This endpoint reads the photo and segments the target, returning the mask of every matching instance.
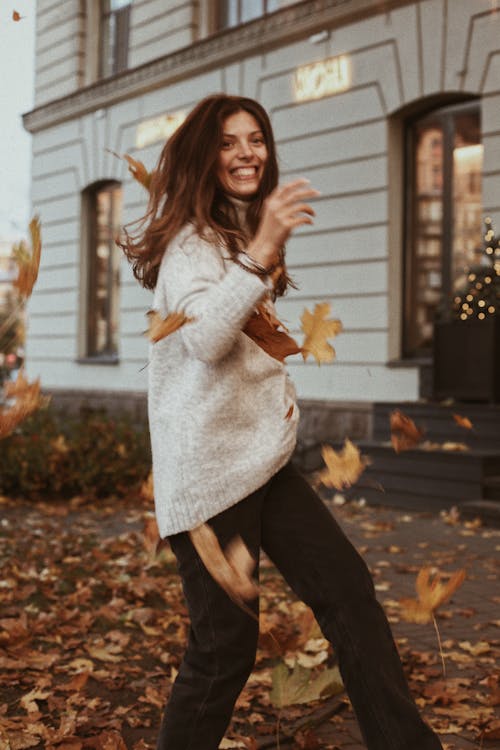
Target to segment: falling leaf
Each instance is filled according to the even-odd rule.
[[[20,294],[25,298],[30,297],[34,285],[38,276],[41,254],[41,239],[40,222],[38,216],[34,216],[30,222],[29,228],[31,243],[31,252],[23,240],[13,247],[13,257],[17,264],[18,268],[18,276],[13,282],[13,286],[18,289]]]
[[[441,577],[439,573],[432,573],[431,568],[425,567],[419,571],[416,582],[417,599],[400,599],[401,615],[406,621],[424,624],[432,621],[435,613],[439,606],[451,598],[454,593],[464,582],[466,575],[465,569],[461,569],[452,574],[446,584],[441,582]]]
[[[150,340],[155,343],[173,333],[187,323],[193,322],[195,318],[190,318],[181,312],[170,312],[164,320],[157,310],[151,310],[147,313],[148,319],[148,329],[147,334]]]
[[[362,456],[359,449],[346,437],[343,448],[338,453],[329,445],[322,446],[322,456],[326,466],[319,474],[319,481],[327,487],[340,490],[346,487],[349,487],[357,481],[370,461],[368,457]]]
[[[338,668],[325,669],[316,676],[312,676],[312,670],[297,663],[293,669],[289,670],[285,663],[281,662],[272,671],[272,689],[269,697],[273,705],[279,709],[290,705],[307,703],[342,692],[344,688]]]
[[[27,383],[22,368],[18,374],[15,384],[9,384],[5,387],[7,393],[16,395],[13,405],[7,408],[0,408],[0,439],[12,433],[15,428],[28,416],[40,408],[47,406],[50,401],[50,397],[45,397],[40,394],[40,380],[38,379],[32,383]]]
[[[454,413],[452,416],[457,425],[466,429],[473,429],[473,425],[470,419],[467,417],[462,416]]]
[[[110,149],[106,149],[117,158],[125,160],[128,164],[128,170],[134,179],[149,191],[154,173],[154,171],[148,172],[144,164],[139,160],[137,160],[127,154],[121,155]]]
[[[293,414],[294,408],[294,404],[292,404],[289,408],[285,416],[285,420],[289,421],[291,418]]]
[[[18,11],[14,10],[13,9],[12,15],[12,19],[14,22],[18,22],[24,18],[24,17],[20,15]]]
[[[256,617],[244,602],[254,599],[258,594],[258,588],[251,575],[255,567],[255,562],[240,536],[235,536],[227,546],[224,554],[213,530],[206,522],[189,532],[192,543],[208,571],[214,579],[238,605],[254,617]]]
[[[413,420],[399,410],[395,410],[390,414],[391,437],[391,441],[395,451],[397,453],[414,448],[422,439],[425,431],[418,429]]]
[[[305,338],[302,347],[302,353],[305,361],[310,353],[319,364],[333,361],[335,354],[335,350],[327,341],[328,338],[336,337],[342,330],[342,324],[340,320],[327,318],[331,310],[330,304],[325,302],[316,304],[313,314],[306,308],[301,317],[302,329],[305,334]]]
[[[266,309],[264,305],[260,305],[257,310],[249,319],[242,331],[268,354],[279,361],[283,362],[286,357],[300,352],[301,350],[296,341],[290,337],[282,323],[271,313]]]

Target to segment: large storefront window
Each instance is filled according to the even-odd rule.
[[[409,123],[407,130],[407,210],[406,233],[404,351],[406,356],[426,355],[431,350],[434,318],[442,303],[447,303],[456,288],[462,287],[466,267],[476,262],[481,254],[482,201],[481,180],[483,149],[481,142],[479,109],[476,102],[442,108]]]
[[[219,0],[218,5],[218,12],[217,25],[218,29],[222,29],[232,27],[250,21],[278,10],[289,5],[294,4],[300,0]]]
[[[114,75],[126,69],[128,65],[129,31],[130,23],[130,8],[132,0],[101,0],[101,13],[99,29],[100,35],[100,55],[99,74],[102,78]]]
[[[88,241],[87,264],[88,273],[87,284],[87,314],[86,318],[87,336],[87,357],[116,357],[118,352],[119,284],[119,269],[120,255],[115,239],[120,231],[122,202],[122,190],[119,182],[98,183],[86,192],[87,203]]]

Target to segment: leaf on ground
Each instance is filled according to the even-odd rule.
[[[338,453],[330,446],[325,444],[322,448],[322,456],[326,466],[318,475],[318,480],[327,487],[340,490],[344,488],[352,486],[358,479],[370,462],[370,459],[366,456],[361,455],[360,450],[347,437],[342,448]]]
[[[327,318],[331,310],[330,304],[325,302],[316,304],[313,314],[306,308],[301,317],[302,329],[305,335],[305,337],[302,347],[302,351],[304,362],[310,353],[315,358],[318,364],[331,362],[335,357],[335,349],[328,343],[327,339],[332,338],[339,334],[342,330],[342,324],[340,320]]]
[[[270,695],[271,702],[275,707],[280,708],[296,704],[304,704],[340,693],[344,688],[338,667],[326,669],[314,677],[311,670],[297,663],[292,670],[289,670],[285,663],[281,662],[272,671],[272,689]]]
[[[151,310],[147,313],[148,319],[148,330],[146,334],[151,341],[155,343],[173,333],[187,323],[193,322],[195,318],[190,318],[181,312],[173,312],[168,314],[166,318],[162,318],[159,312],[155,310]]]
[[[412,419],[399,410],[395,410],[390,414],[391,442],[396,453],[411,449],[420,443],[424,435],[424,431],[418,428]]]
[[[467,417],[462,416],[458,414],[454,413],[453,415],[452,413],[453,418],[457,425],[464,428],[469,430],[473,429],[473,425],[470,419]]]
[[[13,285],[19,292],[22,297],[27,298],[31,295],[33,288],[38,276],[41,254],[41,239],[40,222],[38,216],[34,216],[31,220],[29,226],[29,230],[31,242],[31,252],[24,240],[13,246],[13,257],[17,264],[18,268],[18,274],[16,279],[14,280]]]
[[[447,583],[441,583],[441,575],[437,572],[433,573],[431,567],[425,567],[419,571],[416,582],[417,599],[406,598],[400,599],[401,615],[406,621],[424,624],[431,622],[437,609],[452,596],[465,580],[466,574],[465,569],[460,569],[452,574]]]
[[[255,566],[255,561],[249,552],[245,544],[239,535],[235,536],[228,544],[224,553],[212,528],[205,523],[190,531],[189,534],[194,547],[211,576],[226,592],[234,602],[257,620],[256,616],[244,602],[254,599],[258,593],[258,588],[251,576]]]
[[[243,330],[244,333],[250,338],[268,354],[279,361],[283,363],[286,357],[300,352],[301,350],[296,341],[290,336],[281,322],[263,305],[259,305],[256,311],[248,320]]]

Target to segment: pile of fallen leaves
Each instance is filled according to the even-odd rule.
[[[179,578],[169,548],[162,548],[156,556],[157,533],[150,501],[109,501],[96,506],[11,503],[3,497],[0,531],[0,747],[7,749],[42,748],[53,750],[92,748],[145,750],[154,747],[163,708],[186,645],[188,620]],[[406,624],[404,618],[413,607],[402,594],[410,595],[423,562],[438,566],[440,571],[467,565],[468,603],[480,577],[486,581],[493,572],[493,559],[479,556],[479,544],[495,543],[495,534],[474,526],[434,519],[436,539],[452,535],[446,548],[433,547],[427,539],[430,520],[351,504],[338,509],[340,519],[371,565],[375,583],[394,628],[413,692],[426,717],[442,735],[451,750],[453,734],[483,741],[485,747],[499,735],[494,713],[500,699],[495,663],[494,623],[483,621],[457,590],[451,600],[427,598],[438,578],[421,572],[419,586],[420,605],[439,619],[447,676],[443,677],[441,659],[431,626]],[[275,748],[278,723],[282,745],[297,748],[347,748],[357,727],[342,687],[333,652],[319,630],[310,610],[293,596],[267,559],[262,559],[260,637],[256,667],[237,704],[232,724],[221,748]]]

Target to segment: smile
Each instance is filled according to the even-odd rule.
[[[239,167],[231,171],[231,175],[241,179],[252,178],[256,176],[258,169],[255,165],[251,167]]]

